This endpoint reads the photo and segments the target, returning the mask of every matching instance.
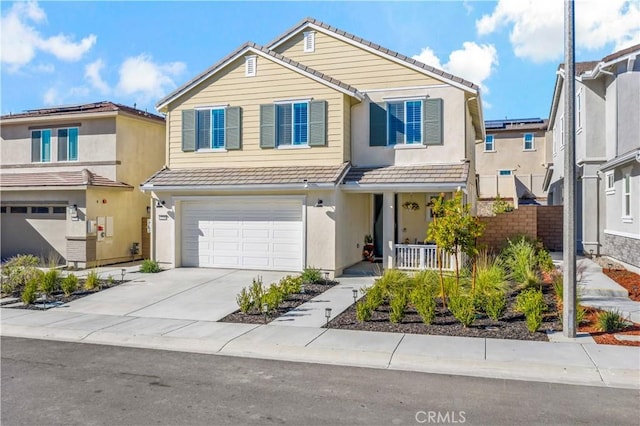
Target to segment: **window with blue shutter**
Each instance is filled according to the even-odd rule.
[[[420,143],[422,142],[422,101],[409,101],[405,103],[406,116],[405,114],[406,130],[406,137],[405,141],[407,144]]]
[[[388,145],[407,144],[421,144],[423,139],[422,136],[423,117],[422,110],[422,100],[414,100],[412,101],[387,102],[387,113]]]
[[[297,103],[293,105],[294,118],[293,125],[293,145],[307,145],[308,141],[308,103]]]
[[[240,143],[239,136],[240,132],[239,113],[239,107],[234,107],[233,112],[232,129],[228,129],[227,125],[226,108],[204,109],[199,109],[195,111],[195,133],[196,139],[195,144],[198,150],[223,149],[227,148],[227,133],[232,130],[233,143],[231,149],[240,149]]]
[[[309,103],[304,102],[300,103],[288,103],[275,105],[276,111],[276,146],[307,146],[309,143],[309,113],[308,111]]]

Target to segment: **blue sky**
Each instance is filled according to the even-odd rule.
[[[48,106],[110,100],[155,112],[154,104],[162,97],[247,41],[266,44],[305,17],[309,16],[477,83],[482,87],[485,119],[543,117],[548,116],[557,65],[563,59],[562,0],[502,0],[495,2],[484,1],[362,2],[61,2],[1,2],[1,114]],[[578,0],[576,4],[576,57],[578,61],[599,59],[614,51],[640,42],[640,0]]]

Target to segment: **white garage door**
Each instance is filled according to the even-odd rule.
[[[254,198],[226,200],[222,198],[206,202],[184,201],[182,211],[182,265],[187,266],[296,271],[302,270],[303,260],[303,235],[302,202],[298,199],[290,199]]]

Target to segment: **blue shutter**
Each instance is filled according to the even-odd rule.
[[[389,145],[402,144],[405,140],[405,134],[404,109],[405,105],[404,102],[387,103],[388,119],[388,135]]]
[[[327,141],[326,120],[327,102],[322,100],[318,101],[313,101],[309,103],[309,146],[327,146]]]
[[[67,147],[68,141],[68,129],[58,129],[57,135],[58,155],[58,161],[67,161],[68,159]]]
[[[280,104],[276,106],[276,146],[291,145],[292,143],[292,104]]]
[[[225,145],[227,150],[237,150],[241,149],[241,107],[228,107],[225,112],[226,116],[225,119],[226,123],[225,132],[226,141]]]
[[[203,149],[212,148],[211,138],[212,128],[211,118],[212,110],[196,110],[197,146],[196,144],[197,149]]]
[[[424,144],[427,145],[443,145],[443,100],[439,98],[435,99],[426,99],[424,105]]]
[[[272,104],[260,105],[260,148],[275,148],[276,142],[276,106]]]
[[[192,110],[182,110],[182,152],[190,152],[195,151],[196,147],[196,137],[195,124],[196,120],[195,116],[195,110],[191,109]]]
[[[385,104],[370,103],[369,132],[370,146],[387,146],[387,113],[385,108]]]

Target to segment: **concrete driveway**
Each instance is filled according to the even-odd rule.
[[[154,274],[128,273],[125,278],[131,281],[69,303],[58,309],[69,312],[151,318],[162,318],[201,321],[216,321],[237,310],[236,296],[242,288],[250,286],[254,278],[261,276],[265,285],[278,281],[284,276],[292,273],[265,271],[192,268],[177,268]]]

